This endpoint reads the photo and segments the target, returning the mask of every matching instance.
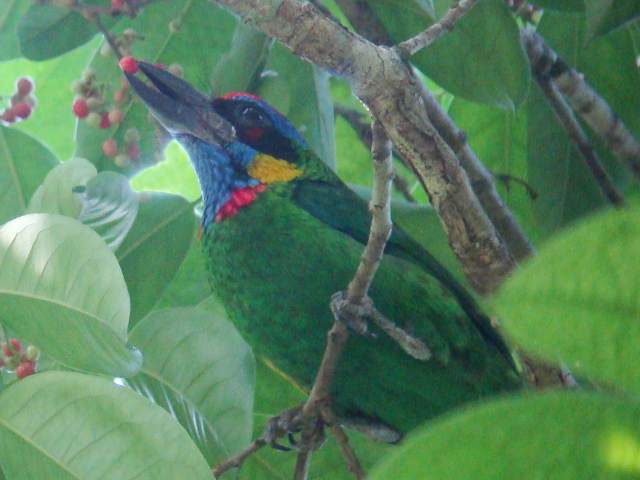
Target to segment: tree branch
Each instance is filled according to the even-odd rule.
[[[458,157],[462,166],[468,175],[471,186],[484,210],[490,219],[498,233],[507,245],[512,255],[519,262],[535,254],[535,250],[511,211],[502,200],[496,189],[492,174],[485,167],[468,143],[465,134],[453,121],[441,107],[439,103],[427,89],[421,87],[421,93],[429,118],[439,133]],[[370,40],[378,44],[390,44],[391,40],[387,32],[375,14],[363,0],[336,0],[341,8],[356,30]]]
[[[615,186],[600,161],[588,138],[575,117],[571,109],[564,99],[559,93],[552,82],[547,78],[543,78],[536,74],[535,77],[557,118],[569,137],[583,157],[591,173],[606,199],[615,206],[620,207],[624,205],[624,197]]]
[[[531,29],[522,29],[521,36],[533,70],[537,76],[548,77],[559,91],[564,95],[571,106],[582,118],[618,159],[625,163],[639,181],[640,179],[640,144],[623,122],[602,97],[586,83],[583,75],[571,67],[549,47],[541,36]]]
[[[255,440],[246,448],[234,456],[217,465],[213,470],[214,477],[217,478],[230,469],[240,467],[246,459],[268,444],[268,443],[263,435]]]
[[[297,0],[213,0],[239,15],[246,21],[280,41],[297,55],[348,79],[355,93],[384,127],[387,134],[398,150],[411,164],[441,219],[452,249],[458,257],[470,282],[478,292],[485,294],[493,292],[516,264],[502,238],[498,235],[471,188],[466,174],[453,151],[436,130],[425,112],[420,80],[393,49],[376,46],[325,17],[310,3]]]
[[[400,43],[396,47],[400,52],[401,56],[406,57],[412,56],[421,50],[429,46],[446,33],[452,30],[458,21],[471,10],[479,0],[459,0],[451,5],[444,16],[425,30],[413,37]]]

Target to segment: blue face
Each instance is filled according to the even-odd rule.
[[[285,117],[265,102],[254,95],[243,93],[231,93],[217,99],[213,102],[213,106],[217,113],[223,117],[235,127],[239,139],[245,144],[260,152],[295,163],[300,150],[308,149],[308,145],[302,136]]]

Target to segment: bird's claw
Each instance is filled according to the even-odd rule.
[[[376,338],[376,334],[368,330],[368,323],[366,319],[370,310],[372,303],[369,298],[365,298],[361,304],[354,304],[346,300],[345,292],[337,292],[332,297],[331,305],[332,311],[336,320],[342,323],[351,331],[359,335],[371,338]]]
[[[310,434],[306,435],[304,431],[305,425],[305,420],[302,413],[303,405],[301,405],[285,411],[269,420],[266,425],[263,437],[269,446],[276,450],[287,452],[304,448],[314,450],[320,447],[324,442],[326,438],[324,431],[324,424],[320,418],[312,419],[314,423],[309,431]],[[286,435],[290,446],[283,445],[277,441]],[[294,435],[300,433],[302,438],[298,439]]]

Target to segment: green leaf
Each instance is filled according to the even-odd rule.
[[[529,154],[528,179],[530,184],[540,195],[534,204],[534,214],[541,234],[546,235],[601,207],[606,203],[585,163],[554,116],[539,88],[534,86],[527,106],[528,146]],[[640,100],[636,86],[640,78],[635,62],[636,55],[630,35],[622,29],[604,37],[598,37],[585,46],[584,40],[584,16],[551,12],[544,14],[538,31],[558,54],[584,74],[588,82],[609,104],[633,132],[640,132]],[[594,145],[603,164],[619,188],[623,189],[631,180],[629,172],[597,140]]]
[[[93,230],[68,217],[46,214],[31,214],[14,219],[0,228],[0,302],[2,306],[0,320],[20,338],[36,345],[49,356],[67,366],[117,376],[129,376],[135,373],[141,362],[139,352],[125,344],[129,312],[129,298],[122,273],[113,254]]]
[[[29,203],[28,213],[56,213],[77,219],[82,209],[82,199],[74,192],[74,188],[86,186],[89,181],[96,176],[97,172],[93,164],[82,158],[76,158],[58,165],[48,173],[44,181],[35,192]]]
[[[183,196],[190,201],[196,201],[201,195],[200,186],[198,180],[187,153],[177,141],[173,140],[167,146],[164,151],[164,160],[155,165],[138,172],[131,180],[131,185],[134,190],[139,191],[152,191],[170,193]]]
[[[30,198],[48,173],[58,162],[51,152],[33,138],[16,130],[0,126],[0,224],[25,212]]]
[[[271,52],[266,67],[268,74],[264,76],[258,89],[258,94],[283,114],[302,134],[314,151],[331,167],[335,170],[335,139],[333,109],[327,73],[295,56],[281,45],[276,43]]]
[[[516,112],[494,108],[456,98],[449,109],[449,114],[458,126],[465,131],[470,145],[483,163],[494,175],[494,179],[498,192],[507,205],[516,216],[529,238],[535,242],[539,236],[539,230],[533,209],[538,199],[547,193],[532,190],[529,185],[527,141],[526,105]]]
[[[150,480],[173,480],[177,478],[208,480],[212,478],[207,464],[182,428],[163,410],[126,388],[120,387],[105,379],[69,372],[49,372],[35,375],[17,383],[0,396],[0,449],[3,453],[0,462],[8,478],[71,479],[94,480],[108,478]]]
[[[26,13],[30,6],[30,2],[23,0],[9,0],[8,5],[5,5],[0,13],[0,61],[8,60],[14,58],[19,57],[21,54],[18,42],[17,33],[17,27],[19,19]]]
[[[178,63],[183,67],[185,79],[204,92],[209,91],[209,80],[215,64],[228,49],[233,31],[237,22],[231,14],[207,0],[176,0],[169,2],[154,2],[147,5],[135,19],[122,19],[112,31],[116,34],[127,28],[132,28],[145,39],[134,43],[132,54],[137,58],[167,65]],[[131,97],[120,107],[124,114],[124,121],[108,129],[95,129],[80,121],[76,133],[77,148],[76,154],[93,162],[99,170],[119,170],[111,158],[104,156],[101,145],[108,138],[114,138],[119,145],[124,145],[124,133],[131,127],[137,128],[141,135],[140,145],[141,151],[140,160],[127,167],[127,173],[132,173],[157,162],[159,153],[164,147],[164,141],[159,141],[155,124],[144,105]],[[110,98],[116,90],[120,88],[123,75],[117,64],[117,59],[112,55],[106,57],[96,53],[91,65],[100,81],[104,83],[106,97]],[[182,28],[174,33],[168,28],[169,22],[180,19]]]
[[[536,0],[535,5],[542,8],[546,9],[562,11],[575,12],[583,12],[585,9],[585,0]]]
[[[95,230],[104,240],[113,252],[121,245],[132,226],[138,211],[138,196],[130,189],[128,178],[114,172],[100,172],[97,176],[89,180],[84,191],[80,196],[82,207],[78,217],[81,222]]]
[[[96,32],[92,25],[79,14],[69,9],[46,4],[44,5],[32,5],[21,18],[18,24],[18,38],[20,50],[25,57],[34,60],[44,60],[58,56],[75,48],[89,41]]]
[[[391,453],[371,474],[371,480],[456,479],[493,480],[548,479],[561,480],[588,479],[626,480],[637,477],[640,472],[636,454],[640,448],[640,406],[637,402],[593,393],[571,393],[566,391],[547,394],[508,398],[470,408],[434,423],[408,438],[406,442]]]
[[[128,385],[167,410],[176,418],[189,434],[211,466],[229,457],[250,443],[252,431],[253,399],[255,376],[255,363],[251,350],[231,324],[223,318],[196,307],[155,310],[138,324],[131,333],[131,339],[141,350],[144,356],[144,364],[139,374],[127,380]]]
[[[640,391],[640,368],[635,360],[640,336],[640,305],[637,300],[640,278],[637,262],[629,261],[640,255],[640,208],[636,207],[628,209],[608,212],[588,219],[548,241],[537,257],[527,264],[507,281],[495,299],[497,311],[506,330],[526,350],[552,360],[566,362],[575,373],[617,384],[631,390]]]
[[[174,195],[151,193],[144,193],[140,198],[140,205],[137,217],[129,233],[117,252],[117,257],[127,284],[131,301],[131,312],[130,325],[134,325],[152,309],[179,268],[190,246],[193,234],[195,218],[191,204],[182,198]]]
[[[520,43],[518,27],[504,0],[482,0],[457,24],[455,29],[412,58],[412,62],[429,77],[451,93],[466,99],[504,108],[512,109],[525,99],[529,86],[529,65]],[[411,7],[398,8],[397,2],[386,0],[366,0],[395,42],[405,40],[427,28],[434,20],[425,7],[411,1]],[[452,2],[448,0],[437,0],[435,4],[438,18],[445,14]]]
[[[640,0],[585,0],[588,30],[591,37],[600,35],[604,35],[632,22],[636,20],[640,17]]]
[[[45,145],[60,159],[70,159],[75,148],[73,138],[76,119],[71,111],[74,94],[70,86],[73,80],[78,78],[99,44],[97,35],[94,40],[59,57],[44,61],[32,61],[22,58],[0,63],[0,93],[9,94],[15,90],[15,80],[22,76],[29,76],[34,81],[34,95],[37,101],[35,108],[28,120],[13,124],[12,128],[29,134]],[[28,0],[17,0],[24,3],[29,4]]]

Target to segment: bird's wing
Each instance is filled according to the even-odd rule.
[[[296,182],[292,197],[295,204],[322,222],[347,235],[364,245],[367,243],[371,219],[368,209],[367,203],[340,181],[328,181],[305,179]],[[406,260],[419,266],[437,280],[456,297],[460,305],[474,323],[483,336],[492,343],[510,360],[512,359],[509,349],[491,325],[489,320],[480,309],[471,295],[454,277],[447,269],[417,242],[399,227],[394,226],[391,236],[386,244],[385,253]]]

